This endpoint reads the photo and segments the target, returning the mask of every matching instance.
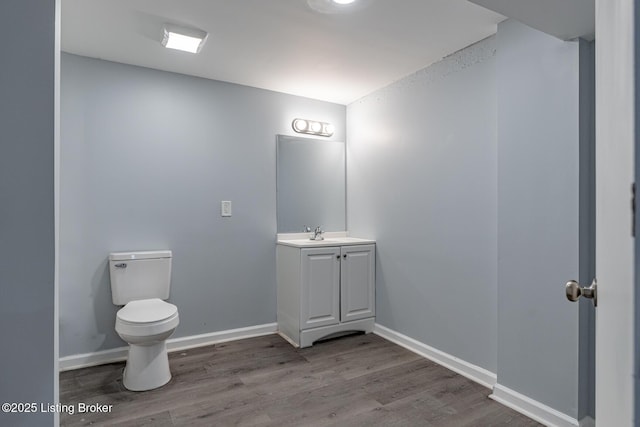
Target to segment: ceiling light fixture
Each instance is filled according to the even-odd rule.
[[[375,0],[306,0],[307,4],[313,11],[324,14],[340,14],[353,13],[365,9],[371,5]]]
[[[208,35],[207,32],[198,29],[181,27],[170,24],[165,24],[163,29],[164,36],[161,44],[167,48],[185,51],[192,53],[198,53],[204,44]]]
[[[297,118],[292,121],[292,127],[295,132],[313,135],[328,137],[332,136],[334,132],[334,126],[329,123]]]

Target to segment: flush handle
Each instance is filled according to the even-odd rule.
[[[115,268],[126,268],[127,266],[127,264],[125,263],[118,263],[120,264],[115,264]]]

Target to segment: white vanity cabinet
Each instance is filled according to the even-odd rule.
[[[278,243],[277,247],[278,323],[279,332],[296,346],[309,347],[317,340],[333,334],[352,331],[372,332],[374,323],[375,309],[375,245],[371,241],[359,239],[349,239],[347,244],[340,245],[338,241],[322,243],[310,243],[302,242],[286,244]]]

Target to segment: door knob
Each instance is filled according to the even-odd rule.
[[[574,280],[567,282],[565,286],[566,296],[569,301],[577,301],[582,295],[586,298],[592,299],[593,304],[597,307],[597,279],[594,278],[592,284],[588,287],[580,287],[579,283]]]

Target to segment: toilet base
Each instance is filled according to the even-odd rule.
[[[126,389],[133,391],[142,391],[154,389],[162,386],[170,381],[171,376],[165,342],[161,341],[149,345],[129,344],[129,352],[123,377],[123,384]]]

